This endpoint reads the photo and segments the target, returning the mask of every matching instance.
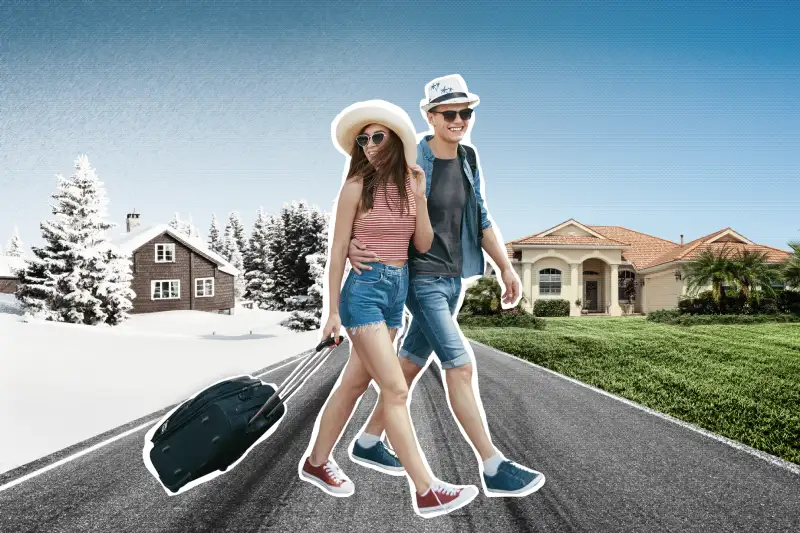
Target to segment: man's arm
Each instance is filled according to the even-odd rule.
[[[487,208],[486,208],[481,186],[481,180],[480,167],[478,163],[476,167],[473,178],[473,184],[480,212],[480,223],[481,229],[485,230],[490,227],[491,227],[492,223],[489,217]],[[476,152],[476,163],[477,161],[477,150]]]
[[[521,295],[521,283],[508,258],[505,244],[500,242],[487,210],[481,188],[479,164],[475,171],[473,182],[480,211],[480,223],[483,234],[481,241],[482,250],[485,250],[499,270],[504,287],[503,302],[507,304],[516,305]]]
[[[503,302],[512,306],[516,305],[521,295],[521,283],[517,274],[507,256],[505,245],[500,243],[495,232],[495,227],[490,227],[484,230],[481,245],[491,258],[494,263],[499,270],[504,287]]]

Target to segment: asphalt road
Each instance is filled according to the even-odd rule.
[[[8,489],[0,492],[0,529],[3,533],[42,532],[305,532],[454,531],[643,532],[800,532],[800,476],[749,454],[507,356],[474,344],[482,396],[494,442],[507,456],[546,473],[547,483],[539,492],[524,498],[487,498],[482,492],[469,506],[448,515],[426,520],[414,514],[405,478],[389,477],[350,462],[346,448],[364,423],[377,398],[373,388],[364,396],[334,455],[357,486],[351,498],[333,498],[298,478],[297,465],[307,446],[318,413],[346,362],[347,348],[344,344],[290,401],[289,410],[276,433],[250,453],[235,469],[182,495],[169,497],[141,461],[144,429]],[[478,464],[448,408],[437,367],[432,365],[413,391],[411,412],[421,446],[435,474],[448,482],[480,484]],[[0,476],[0,485],[90,445],[91,441]],[[294,368],[289,365],[261,379],[277,383]]]

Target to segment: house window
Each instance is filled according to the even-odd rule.
[[[180,280],[151,280],[151,300],[180,299]]]
[[[633,271],[625,270],[620,270],[618,274],[618,299],[622,301],[628,301],[630,297],[635,297],[635,285],[631,285],[635,283],[636,276]]]
[[[174,262],[175,260],[175,243],[162,243],[155,245],[155,263]]]
[[[561,271],[557,269],[547,268],[539,271],[539,293],[542,295],[561,295]]]
[[[587,270],[583,271],[583,273],[584,276],[598,276],[600,275],[599,272],[591,270]]]
[[[195,297],[214,297],[214,278],[195,278]]]
[[[522,259],[522,251],[514,251],[513,254],[513,259],[517,261],[521,261]]]

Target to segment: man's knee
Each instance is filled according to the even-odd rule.
[[[409,387],[421,370],[421,367],[409,360],[404,358],[400,358],[401,368],[403,372],[408,386]]]
[[[446,369],[446,378],[449,384],[460,386],[471,386],[473,375],[473,365],[469,362],[468,364]]]

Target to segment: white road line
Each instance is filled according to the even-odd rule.
[[[266,375],[291,364],[296,363],[300,361],[302,361],[303,357],[301,357],[294,360],[267,371],[262,373],[255,376],[253,377],[260,377]]]
[[[536,364],[509,353],[504,352],[470,338],[469,341],[496,353],[512,358],[583,387],[660,418],[725,444],[729,446],[754,456],[769,463],[787,470],[800,476],[800,465],[789,462],[781,458],[751,447],[739,442],[714,433],[707,430],[653,409],[595,387]]]
[[[40,469],[25,475],[12,481],[0,486],[0,492],[1,492],[58,467],[69,462],[99,449],[118,440],[142,430],[150,427],[161,419],[156,418],[92,446],[49,465]],[[255,376],[256,377],[264,376],[288,365],[302,361],[302,357]]]

